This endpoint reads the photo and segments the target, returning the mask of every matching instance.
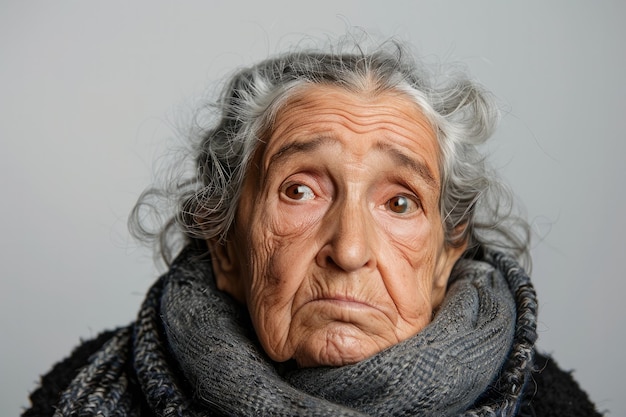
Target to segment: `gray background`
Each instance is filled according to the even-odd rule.
[[[130,240],[125,227],[126,217],[139,193],[148,185],[163,153],[178,142],[176,127],[185,125],[202,94],[233,67],[250,63],[292,45],[305,34],[319,38],[342,33],[347,26],[360,26],[374,33],[409,40],[426,56],[464,64],[477,79],[497,94],[506,112],[490,148],[496,166],[518,194],[538,235],[533,246],[535,283],[540,297],[539,347],[555,356],[562,367],[575,370],[575,375],[601,409],[617,416],[626,415],[621,378],[626,373],[624,320],[626,288],[623,269],[618,266],[625,255],[624,177],[626,117],[625,3],[620,1],[528,1],[522,2],[468,1],[330,1],[306,2],[158,2],[0,2],[0,245],[0,330],[0,415],[17,415],[40,375],[70,351],[80,340],[132,320],[145,291],[157,274],[149,252]]]

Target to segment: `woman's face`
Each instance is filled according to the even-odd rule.
[[[464,248],[446,248],[439,208],[440,183],[437,142],[433,130],[417,106],[402,94],[358,95],[336,87],[312,86],[300,93],[278,114],[265,146],[260,150],[244,184],[233,233],[225,247],[211,243],[218,287],[247,304],[253,324],[264,349],[276,362],[295,359],[299,366],[342,365],[357,362],[416,334],[430,322],[434,310],[442,301],[450,271]]]

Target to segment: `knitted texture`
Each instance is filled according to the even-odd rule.
[[[601,416],[586,394],[571,376],[571,372],[565,372],[560,370],[553,358],[537,357],[535,363],[536,371],[541,373],[530,381],[528,391],[537,395],[529,395],[526,401],[529,408],[533,409],[532,416],[555,417],[567,416],[572,417],[592,417]],[[553,403],[558,403],[560,407],[554,408]]]
[[[101,348],[103,344],[115,334],[115,331],[107,331],[90,340],[84,341],[75,349],[74,349],[69,357],[59,362],[45,375],[41,379],[40,385],[30,396],[32,406],[23,412],[23,417],[34,417],[53,416],[58,403],[59,396],[77,375],[90,356]]]
[[[210,262],[195,249],[187,248],[170,269],[149,291],[134,325],[120,330],[93,355],[62,394],[55,416],[139,415],[145,410],[160,416],[228,415],[333,415],[346,416],[369,415],[436,415],[499,416],[516,415],[531,370],[536,321],[536,301],[530,280],[511,258],[498,253],[486,253],[481,261],[462,260],[455,266],[445,301],[433,322],[416,336],[354,365],[336,368],[297,369],[271,362],[257,343],[245,309],[214,287]]]
[[[128,388],[128,378],[124,369],[128,359],[129,348],[127,348],[130,338],[130,328],[123,328],[104,344],[102,348],[91,356],[88,365],[82,368],[69,387],[62,395],[54,415],[55,417],[79,415],[96,415],[117,416],[138,415],[133,403],[132,392]]]

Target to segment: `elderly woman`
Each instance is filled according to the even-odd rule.
[[[489,171],[476,147],[490,136],[498,115],[491,96],[465,77],[448,78],[444,84],[432,81],[398,44],[388,44],[370,53],[303,51],[281,55],[235,73],[216,105],[213,124],[198,134],[195,176],[163,190],[150,190],[142,196],[134,212],[135,230],[148,235],[140,220],[158,195],[177,198],[178,212],[159,232],[159,248],[170,268],[150,289],[134,323],[85,342],[41,380],[43,385],[31,395],[33,406],[24,415],[114,415],[155,416],[238,415],[322,416],[597,415],[594,407],[568,373],[559,370],[552,360],[535,353],[537,301],[533,287],[520,263],[528,258],[527,223],[511,214],[510,196]]]

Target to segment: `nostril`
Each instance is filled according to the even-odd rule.
[[[337,265],[334,260],[331,256],[327,256],[325,260],[326,264],[326,266],[337,266]]]
[[[323,268],[337,269],[341,269],[340,264],[336,260],[330,248],[326,248],[326,250],[322,250],[326,253],[320,253],[317,258],[319,266]]]

